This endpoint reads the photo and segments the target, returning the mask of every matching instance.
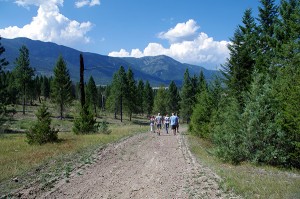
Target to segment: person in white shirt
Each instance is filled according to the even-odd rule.
[[[168,133],[169,125],[170,119],[167,113],[166,116],[164,118],[164,123],[166,131],[167,135]]]
[[[154,132],[154,126],[155,118],[156,117],[152,116],[150,118],[150,129],[151,133]]]

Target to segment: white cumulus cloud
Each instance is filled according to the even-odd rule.
[[[225,63],[226,59],[229,55],[229,51],[227,47],[229,43],[228,41],[214,41],[214,39],[203,32],[196,32],[200,28],[194,20],[189,20],[185,23],[178,23],[175,27],[170,29],[166,32],[162,32],[158,34],[158,38],[166,39],[170,42],[170,46],[166,47],[158,43],[150,43],[146,46],[144,50],[134,49],[128,52],[124,49],[117,51],[109,53],[109,56],[122,57],[138,57],[147,56],[166,55],[171,57],[183,63],[195,64],[198,65],[203,66],[209,69],[219,69],[221,64]]]
[[[98,5],[100,5],[100,0],[78,0],[80,1],[76,1],[75,4],[76,7],[79,8],[86,6],[90,6],[90,7]]]
[[[200,28],[197,24],[192,18],[185,23],[178,23],[175,27],[170,29],[166,32],[162,32],[158,34],[158,37],[162,39],[166,39],[169,40],[170,43],[173,43],[183,41],[192,37],[196,34],[198,29]]]
[[[32,5],[38,6],[37,15],[33,17],[31,22],[21,27],[14,26],[10,26],[0,30],[0,35],[5,38],[25,37],[36,40],[47,41],[53,42],[74,47],[81,44],[90,42],[90,38],[86,35],[88,31],[90,31],[93,25],[91,22],[79,22],[75,20],[70,19],[60,13],[59,6],[63,6],[63,0],[19,0],[14,2],[19,5],[24,7],[28,7]]]

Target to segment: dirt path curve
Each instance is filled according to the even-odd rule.
[[[73,172],[68,182],[65,179],[60,181],[49,191],[35,197],[38,198],[70,198],[74,199],[79,198],[120,198],[124,199],[131,198],[141,199],[146,198],[156,199],[175,198],[237,198],[222,192],[218,185],[219,177],[210,170],[197,162],[188,149],[185,137],[181,134],[175,136],[163,133],[161,136],[148,132],[131,137],[119,143],[113,145],[104,150],[99,153],[96,162],[86,169]]]

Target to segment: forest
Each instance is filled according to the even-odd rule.
[[[300,2],[296,0],[282,0],[280,5],[276,5],[274,0],[261,0],[258,17],[254,17],[251,9],[245,10],[242,20],[242,24],[238,25],[228,47],[231,55],[222,66],[222,76],[216,76],[212,82],[207,82],[202,72],[198,75],[190,76],[188,69],[184,72],[182,85],[176,85],[173,81],[168,85],[162,85],[157,89],[153,89],[148,81],[135,79],[134,74],[130,68],[126,72],[122,65],[114,75],[111,84],[106,86],[97,86],[92,76],[86,82],[75,83],[71,81],[67,66],[62,55],[57,60],[52,76],[37,76],[30,64],[28,49],[23,45],[19,50],[19,57],[16,58],[15,67],[12,71],[6,71],[5,67],[8,63],[2,55],[5,50],[0,42],[0,125],[3,132],[2,123],[14,112],[13,105],[21,104],[23,108],[23,114],[26,114],[26,105],[48,101],[55,104],[60,113],[57,117],[64,119],[69,106],[75,101],[81,101],[80,112],[74,119],[73,131],[77,134],[96,133],[99,129],[95,119],[100,111],[113,113],[115,118],[121,120],[126,116],[131,120],[133,114],[148,116],[160,113],[164,115],[173,112],[178,113],[181,122],[188,123],[190,133],[207,140],[214,145],[214,154],[222,160],[236,164],[246,161],[258,164],[264,164],[290,168],[300,168]],[[29,143],[38,143],[53,142],[57,140],[57,131],[51,128],[50,113],[44,103],[39,109],[37,116],[39,121],[26,134]],[[84,62],[82,55],[78,55],[78,65],[82,66]]]

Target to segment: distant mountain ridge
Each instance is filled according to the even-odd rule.
[[[165,55],[141,57],[142,58],[122,57],[113,57],[97,54],[96,53],[82,52],[72,48],[50,42],[44,42],[36,40],[32,40],[27,38],[21,38],[9,39],[1,38],[0,42],[5,49],[5,51],[1,56],[6,58],[9,63],[6,69],[11,70],[15,67],[14,63],[19,54],[19,50],[22,45],[24,45],[29,49],[30,61],[31,66],[36,69],[37,74],[49,76],[53,74],[53,69],[59,56],[62,55],[67,65],[72,81],[79,82],[79,56],[81,52],[84,58],[85,72],[85,82],[92,75],[97,85],[98,84],[109,84],[111,81],[114,73],[122,66],[127,70],[129,67],[133,70],[136,81],[137,79],[148,80],[153,86],[164,85],[168,85],[173,80],[179,85],[181,85],[184,73],[187,67],[191,75],[199,75],[201,70],[202,70],[207,80],[210,81],[214,75],[219,74],[219,71],[209,70],[199,66],[181,63]]]

